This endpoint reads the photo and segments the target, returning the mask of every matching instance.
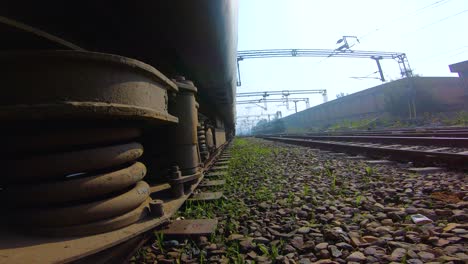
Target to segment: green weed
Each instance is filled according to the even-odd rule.
[[[164,254],[164,249],[163,245],[164,239],[164,234],[162,233],[157,233],[155,232],[156,241],[155,241],[157,248],[162,252],[160,253]]]
[[[304,196],[308,196],[310,194],[311,190],[311,189],[309,185],[304,185],[303,188],[303,194]]]
[[[359,207],[361,205],[362,201],[363,198],[365,198],[361,195],[358,195],[357,197],[356,195],[355,202],[356,207]]]

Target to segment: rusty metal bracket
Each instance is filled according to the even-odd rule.
[[[225,184],[225,180],[212,180],[210,181],[204,181],[199,184],[199,186],[203,187],[218,186],[223,185]]]
[[[193,201],[208,201],[217,200],[223,197],[223,192],[203,192],[201,193],[193,194],[191,198],[188,200]]]
[[[205,235],[210,234],[215,232],[218,221],[217,219],[193,219],[191,220],[180,220],[174,221],[167,226],[166,229],[161,230],[161,234],[162,233],[166,235],[180,236],[201,235]]]

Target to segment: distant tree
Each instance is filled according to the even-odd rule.
[[[261,127],[266,126],[268,124],[268,120],[264,119],[262,119],[258,121],[256,125],[256,126]]]
[[[336,95],[336,97],[337,99],[345,96],[350,95],[348,93],[346,94],[342,92],[340,92],[340,93]]]
[[[284,123],[282,119],[275,119],[269,122],[267,120],[263,119],[262,118],[252,129],[252,134],[256,135],[261,134],[270,134],[281,133],[285,131],[285,127]]]

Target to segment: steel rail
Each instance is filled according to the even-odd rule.
[[[457,130],[414,130],[410,131],[406,130],[391,130],[385,131],[387,130],[379,131],[371,131],[373,130],[361,131],[342,132],[338,132],[338,133],[351,134],[349,133],[359,134],[357,133],[364,134],[403,134],[401,135],[409,134],[424,133],[428,134],[433,133],[433,134],[442,133],[468,133],[468,129],[459,129]]]
[[[286,137],[291,138],[295,138],[317,140],[341,141],[362,142],[389,144],[416,145],[419,146],[430,146],[453,147],[460,147],[468,148],[468,138],[437,137],[422,137],[390,136],[325,136],[297,135],[286,135]]]
[[[458,169],[468,169],[468,154],[451,153],[443,152],[435,152],[415,150],[400,149],[391,147],[367,146],[353,144],[340,142],[334,142],[310,140],[293,138],[277,137],[261,137],[267,140],[277,141],[281,142],[309,147],[315,147],[328,150],[345,152],[357,155],[365,155],[374,158],[383,158],[403,162],[412,162],[416,164],[427,165],[445,166]]]
[[[468,133],[468,127],[442,127],[438,128],[410,128],[388,129],[384,129],[362,130],[340,131],[331,131],[317,132],[305,133],[308,135],[322,135],[326,134],[333,135],[345,135],[368,134],[392,134],[396,135],[401,134],[410,134],[419,133],[423,134],[430,133]]]
[[[442,132],[440,133],[392,133],[388,133],[364,134],[366,133],[352,134],[355,136],[392,136],[411,137],[422,137],[431,138],[429,137],[436,138],[442,137],[455,138],[468,138],[468,132]]]
[[[408,130],[375,130],[369,131],[365,130],[351,131],[323,132],[305,133],[300,135],[309,136],[379,136],[412,137],[456,137],[460,138],[461,137],[468,138],[468,128],[463,128],[451,129],[443,128],[445,129],[440,129],[422,130],[418,129]],[[288,134],[281,134],[284,136],[288,136]]]
[[[436,133],[430,132],[432,133],[325,133],[310,134],[308,133],[303,135],[312,136],[388,136],[393,137],[391,136],[400,137],[441,137],[464,138],[468,138],[468,131],[466,132],[444,132]]]
[[[415,137],[436,138],[444,137],[453,138],[468,138],[468,133],[466,132],[464,133],[442,133],[438,134],[430,133],[406,134],[402,135],[403,134],[360,134],[362,133],[356,134],[329,134],[331,133],[315,134],[310,135],[308,134],[304,134],[304,136],[372,136],[393,137]],[[290,136],[287,134],[278,134],[284,136]]]
[[[375,131],[433,131],[448,130],[452,131],[453,130],[468,130],[468,127],[464,126],[465,127],[455,126],[440,126],[438,127],[412,127],[392,128],[383,128],[372,130]]]
[[[453,133],[426,133],[404,134],[391,134],[393,133],[385,134],[378,134],[350,133],[346,134],[344,133],[340,134],[334,133],[320,133],[308,134],[310,133],[304,134],[293,134],[295,135],[287,134],[277,134],[271,135],[265,134],[271,136],[281,136],[285,137],[292,136],[313,136],[311,137],[320,136],[362,136],[371,137],[375,136],[388,137],[410,137],[439,138],[468,138],[468,132],[455,132]]]

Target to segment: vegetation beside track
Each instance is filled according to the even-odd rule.
[[[279,133],[283,132],[288,133],[308,133],[328,131],[329,132],[338,132],[358,130],[391,129],[409,128],[440,127],[454,126],[457,127],[464,127],[468,126],[468,111],[457,111],[459,112],[443,113],[423,113],[417,118],[409,119],[398,117],[378,116],[380,117],[353,119],[351,120],[347,119],[329,124],[325,124],[321,126],[317,126],[308,128],[304,127],[291,127],[283,125],[284,129],[283,131],[277,131],[274,133]],[[256,134],[268,134],[268,133],[261,131]]]
[[[370,166],[362,161],[349,160],[307,148],[275,143],[257,139],[237,138],[230,149],[231,157],[223,189],[226,199],[210,203],[187,203],[177,217],[194,218],[218,218],[219,224],[216,233],[210,237],[202,237],[197,240],[172,241],[158,235],[153,239],[154,249],[149,245],[141,249],[133,261],[151,263],[155,260],[159,263],[321,263],[367,262],[386,263],[392,262],[407,263],[422,263],[434,258],[440,262],[452,261],[458,263],[468,260],[467,244],[468,216],[466,181],[467,175],[460,172],[443,172],[430,175],[422,175],[405,172],[405,168],[393,165]],[[413,224],[411,216],[419,213],[429,217],[434,222],[426,225]]]

